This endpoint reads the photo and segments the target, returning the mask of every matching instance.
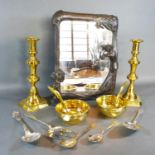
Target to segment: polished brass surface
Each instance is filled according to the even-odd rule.
[[[100,110],[105,116],[109,117],[114,118],[120,115],[125,111],[126,107],[124,103],[124,101],[122,97],[117,98],[117,96],[113,95],[104,95],[106,96],[101,96],[96,99],[96,102]],[[116,103],[117,101],[117,105]]]
[[[123,97],[122,96],[122,94],[125,88],[127,87],[128,81],[127,81],[125,82],[124,82],[120,88],[115,100],[112,102],[115,102],[115,106],[119,105],[119,98]],[[122,105],[126,105],[126,103],[124,99],[124,104]]]
[[[89,110],[89,106],[86,101],[74,99],[64,100],[63,99],[61,95],[57,90],[50,86],[48,86],[48,89],[58,98],[60,102],[56,105],[55,109],[58,114],[62,119],[65,122],[72,125],[73,124],[77,124],[84,120],[86,118],[88,110]]]
[[[63,103],[58,103],[55,108],[56,111],[62,120],[66,123],[72,125],[77,124],[83,121],[86,117],[89,110],[89,106],[87,102],[80,100],[74,99],[70,99],[68,100],[64,100],[65,108],[64,107],[62,104]],[[67,107],[67,111],[66,109]]]
[[[127,81],[123,83],[119,90],[117,94],[117,98],[121,97],[124,89],[127,87],[128,81]]]
[[[55,89],[51,86],[48,86],[48,88],[50,91],[52,93],[56,96],[62,105],[64,110],[67,111],[68,111],[68,108],[66,106],[66,104],[65,104],[63,99],[60,93]]]
[[[37,89],[36,84],[39,80],[39,77],[37,75],[37,65],[39,64],[39,60],[36,58],[37,50],[36,44],[39,39],[38,39],[35,37],[28,37],[27,39],[29,47],[28,51],[29,55],[29,57],[27,61],[26,61],[30,69],[30,74],[28,78],[28,80],[31,85],[31,86],[28,97],[20,102],[19,104],[22,108],[24,110],[29,112],[33,112],[46,107],[48,106],[47,100],[40,96]]]
[[[134,39],[136,40],[132,40],[133,45],[132,50],[132,57],[129,61],[130,67],[130,72],[128,76],[126,77],[129,79],[130,83],[127,90],[123,96],[126,101],[127,105],[128,106],[139,107],[143,104],[142,103],[139,97],[136,95],[134,83],[137,78],[138,78],[136,74],[136,70],[137,66],[140,62],[138,59],[139,48],[140,44],[143,41],[140,39]]]
[[[55,89],[51,86],[48,86],[48,90],[49,89],[51,93],[53,93],[62,104],[64,103],[64,101],[60,93]],[[65,106],[65,105],[64,104],[64,106]]]
[[[124,112],[126,106],[126,102],[125,101],[122,97],[122,93],[126,86],[127,86],[128,82],[127,80],[126,82],[124,82],[120,88],[120,89],[117,95],[105,95],[101,96],[96,99],[96,102],[99,108],[104,115],[108,117],[116,117],[122,114],[122,112]]]

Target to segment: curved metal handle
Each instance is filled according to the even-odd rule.
[[[59,99],[62,104],[63,102],[63,101],[62,97],[59,92],[52,87],[50,86],[48,86],[48,89]]]
[[[90,123],[92,124],[88,124],[90,125],[86,127],[81,133],[77,134],[78,135],[74,138],[77,140],[82,136],[87,133],[87,132],[93,128],[97,127],[96,126],[96,124],[94,123]]]
[[[66,111],[68,111],[66,104],[65,104],[63,99],[61,95],[57,90],[50,86],[48,86],[48,89],[58,98],[60,102],[63,106]]]
[[[63,133],[63,132],[66,133],[72,133],[73,131],[64,127],[60,126],[56,126],[48,124],[45,122],[44,122],[36,117],[36,116],[33,115],[28,113],[25,113],[24,115],[29,118],[42,124],[46,126],[47,128],[48,126],[49,132],[53,131],[51,132],[55,131],[53,132],[59,131]]]
[[[116,121],[113,121],[105,130],[103,129],[101,133],[103,136],[105,134],[114,127],[118,126],[119,124],[120,126],[120,122]]]
[[[26,113],[25,115],[24,113],[25,116],[40,123],[48,127],[49,128],[53,127],[52,126],[40,120],[36,117],[34,115]]]
[[[116,107],[119,106],[119,99],[122,95],[122,93],[125,87],[127,87],[128,81],[127,81],[125,82],[124,82],[120,88],[115,100],[115,105]]]
[[[15,111],[12,113],[12,118],[16,119],[19,123],[21,123],[25,132],[32,132],[32,129],[31,128],[25,121],[22,117],[20,113],[21,112]]]
[[[127,87],[128,81],[127,81],[123,83],[119,90],[118,95],[117,93],[117,98],[123,95],[122,94],[122,93],[125,87]]]

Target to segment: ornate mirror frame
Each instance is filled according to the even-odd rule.
[[[64,79],[64,73],[60,68],[59,55],[60,57],[60,23],[65,20],[78,20],[93,21],[98,22],[99,26],[102,27],[103,27],[111,31],[113,35],[112,42],[112,48],[109,49],[108,53],[104,54],[109,58],[110,62],[110,70],[105,80],[97,91],[93,92],[89,92],[84,94],[83,93],[79,94],[73,93],[75,92],[62,93],[62,96],[65,98],[74,98],[89,99],[98,95],[103,94],[110,94],[114,92],[115,85],[116,79],[116,75],[118,67],[117,54],[117,37],[118,23],[118,19],[116,16],[103,14],[89,14],[81,13],[65,12],[60,10],[55,13],[52,20],[52,24],[54,25],[55,39],[55,70],[52,74],[53,83],[53,87],[60,91],[60,84]]]

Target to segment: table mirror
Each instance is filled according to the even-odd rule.
[[[56,89],[60,91],[63,97],[70,98],[79,98],[88,99],[101,94],[108,94],[113,93],[115,85],[117,68],[118,68],[117,57],[117,41],[118,19],[116,16],[103,14],[88,14],[59,11],[53,16],[52,23],[54,24],[55,40],[55,71],[51,74],[54,81],[53,85]]]

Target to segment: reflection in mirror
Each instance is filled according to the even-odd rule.
[[[92,21],[81,21],[73,20],[75,21],[69,20],[65,20],[61,22],[60,27],[60,67],[65,73],[65,79],[61,84],[61,91],[65,92],[66,91],[71,91],[73,90],[79,92],[84,92],[87,90],[94,90],[92,91],[99,89],[99,87],[103,82],[108,74],[109,71],[110,61],[108,58],[103,56],[103,51],[102,46],[109,45],[113,44],[112,43],[112,32],[108,30],[105,27],[104,29],[97,26],[96,22]]]
[[[115,85],[116,76],[117,68],[117,52],[116,43],[118,24],[118,20],[116,16],[110,15],[102,15],[88,14],[74,13],[59,11],[53,16],[53,22],[55,26],[56,38],[56,51],[55,49],[56,59],[55,70],[52,76],[54,82],[53,86],[61,92],[64,97],[71,97],[86,98],[94,96],[99,94],[106,93],[112,93],[114,89]]]

